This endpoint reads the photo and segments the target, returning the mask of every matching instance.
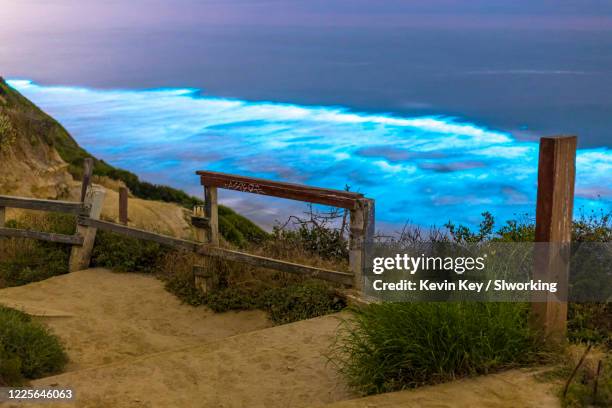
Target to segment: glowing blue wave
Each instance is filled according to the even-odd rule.
[[[397,224],[408,220],[422,225],[441,224],[450,219],[471,224],[478,220],[481,212],[488,210],[501,220],[520,214],[535,212],[537,157],[537,143],[516,141],[510,134],[488,129],[446,117],[422,117],[408,118],[389,115],[357,113],[341,107],[316,107],[264,102],[253,102],[205,96],[193,89],[123,90],[101,90],[78,87],[42,86],[26,80],[11,80],[10,84],[60,121],[87,150],[113,164],[133,171],[150,181],[169,184],[199,195],[200,190],[194,170],[204,169],[298,182],[325,187],[342,188],[347,184],[377,200],[377,220]],[[610,209],[612,200],[612,189],[609,182],[612,171],[612,151],[606,147],[579,151],[577,161],[577,207]],[[271,210],[263,215],[251,197],[244,202],[229,194],[228,201],[264,218],[279,215]]]

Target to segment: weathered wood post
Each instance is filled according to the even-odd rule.
[[[0,228],[2,228],[5,226],[6,218],[6,207],[0,206]]]
[[[350,226],[349,249],[349,262],[350,268],[354,275],[353,284],[353,288],[358,292],[364,292],[365,275],[368,265],[369,259],[369,255],[368,251],[371,249],[374,238],[375,224],[375,211],[374,200],[368,199],[359,199],[356,208],[350,210]]]
[[[124,225],[128,225],[128,189],[125,187],[119,187],[119,222]]]
[[[209,243],[215,246],[219,246],[219,232],[218,209],[218,196],[217,187],[205,186],[204,190],[205,200],[205,216],[209,219],[209,223],[208,234],[209,232],[208,241]]]
[[[83,243],[81,246],[75,245],[72,247],[69,265],[69,271],[72,272],[88,268],[90,263],[91,257],[96,235],[97,229],[92,227],[77,225],[77,234],[83,236]],[[102,209],[105,195],[105,191],[102,187],[92,186],[88,189],[85,199],[85,204],[89,206],[89,218],[99,220]]]
[[[567,292],[569,272],[569,254],[568,247],[571,241],[573,210],[577,137],[572,136],[546,137],[540,140],[536,218],[535,245],[533,278],[536,282],[539,278],[544,282],[557,282],[559,298],[555,299],[554,294],[547,293],[544,299],[541,295],[534,296],[531,306],[532,312],[532,327],[541,333],[545,340],[552,344],[561,344],[565,339],[567,324]]]
[[[81,192],[80,201],[84,202],[86,197],[87,191],[90,183],[93,172],[93,158],[84,158],[84,168],[83,175]]]
[[[192,219],[192,223],[196,228],[196,239],[214,246],[219,246],[218,202],[217,191],[217,187],[204,186],[204,192],[205,202],[204,206],[198,206],[194,207],[194,213]],[[196,265],[193,269],[195,286],[205,293],[215,290],[218,285],[218,277],[215,272],[215,260],[209,257],[201,257],[202,265]]]

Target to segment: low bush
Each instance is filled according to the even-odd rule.
[[[323,282],[315,280],[307,280],[302,282],[285,284],[279,283],[275,286],[269,282],[261,281],[253,285],[241,285],[226,287],[214,292],[204,295],[195,286],[189,275],[182,276],[175,275],[166,281],[166,289],[174,294],[184,302],[193,306],[205,305],[216,312],[224,312],[232,310],[248,310],[259,309],[267,311],[271,321],[277,324],[284,324],[337,312],[346,307],[344,300],[337,296],[333,287]]]
[[[538,359],[540,346],[530,331],[527,322],[528,306],[520,303],[385,303],[371,305],[355,313],[354,317],[345,321],[339,333],[330,358],[347,380],[351,387],[364,394],[370,394],[393,391],[452,380],[461,377],[487,373],[504,368],[531,363]]]
[[[579,270],[589,271],[588,275],[585,280],[581,280],[580,276],[570,276],[573,292],[584,291],[592,296],[595,291],[602,293],[608,291],[610,281],[608,271],[596,256],[587,256],[586,252],[596,253],[600,247],[595,243],[604,243],[609,244],[612,239],[612,212],[601,210],[592,210],[588,212],[581,208],[572,225],[572,235],[573,251],[580,249],[581,255],[573,265],[574,269]],[[609,302],[585,302],[581,303],[569,302],[568,307],[568,337],[571,342],[578,343],[594,343],[601,344],[608,349],[612,349],[612,309]],[[533,242],[535,238],[535,224],[534,220],[525,215],[520,219],[507,221],[505,225],[495,230],[495,219],[490,213],[485,212],[476,232],[465,226],[457,226],[450,222],[446,224],[448,234],[444,238],[459,242],[480,242],[488,240],[502,242]],[[583,265],[577,267],[576,262],[595,262],[589,267]],[[590,247],[585,246],[579,247],[584,243],[591,243]]]
[[[22,239],[5,239],[0,242],[0,287],[11,286],[17,286],[46,279],[53,276],[67,273],[70,253],[70,246],[54,243]],[[36,214],[29,214],[18,220],[10,220],[6,223],[6,227],[28,229],[63,234],[73,234],[76,227],[74,218],[63,214],[49,213],[44,215]]]
[[[93,266],[103,267],[123,272],[138,272],[151,273],[157,271],[168,250],[157,243],[144,241],[110,232],[104,231],[98,231],[96,235],[96,239],[93,250],[91,262]]]
[[[337,295],[333,289],[322,281],[310,280],[300,284],[290,285],[285,287],[269,289],[262,294],[260,303],[262,308],[267,311],[271,320],[276,324],[284,324],[316,317],[337,312],[343,309],[346,305],[345,301]]]
[[[590,302],[588,303],[570,303],[568,309],[568,338],[572,343],[600,344],[609,350],[612,350],[612,303],[600,303]]]
[[[44,326],[34,321],[27,315],[18,311],[0,306],[0,382],[9,385],[20,385],[24,379],[33,379],[57,373],[62,370],[67,361],[67,357],[58,339]]]

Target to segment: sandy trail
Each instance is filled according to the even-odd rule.
[[[34,386],[45,386],[72,387],[78,395],[78,400],[73,406],[84,407],[216,407],[220,408],[265,407],[304,407],[337,401],[351,397],[332,367],[326,363],[325,353],[339,321],[333,316],[319,318],[234,336],[216,342],[175,351],[159,353],[101,367],[67,373],[32,382]],[[72,406],[65,404],[56,404],[60,407]]]
[[[555,394],[559,389],[557,385],[546,382],[542,382],[535,378],[540,369],[517,369],[481,377],[466,379],[434,386],[423,387],[415,390],[410,390],[384,394],[334,403],[322,406],[319,408],[472,408],[476,407],[499,408],[561,408],[561,402]]]
[[[176,297],[165,290],[161,281],[152,276],[132,273],[115,273],[102,269],[90,269],[60,276],[24,286],[0,290],[0,303],[39,317],[58,335],[65,345],[70,359],[67,370],[72,371],[111,363],[144,355],[218,340],[230,336],[271,326],[265,314],[259,311],[235,312],[216,314],[204,308],[197,308],[182,304]]]
[[[0,290],[0,302],[35,315],[51,327],[65,344],[71,361],[65,373],[31,382],[31,386],[75,389],[77,400],[70,403],[44,403],[45,407],[119,408],[136,407],[260,408],[315,407],[338,408],[475,407],[560,407],[553,385],[536,381],[531,370],[517,370],[414,390],[361,398],[347,390],[345,382],[327,362],[327,355],[339,323],[337,314],[271,328],[263,312],[248,312],[215,314],[205,309],[182,305],[175,297],[164,290],[162,282],[148,275],[114,273],[101,269],[91,269],[57,277],[25,286]],[[9,407],[42,406],[34,404],[4,405]]]

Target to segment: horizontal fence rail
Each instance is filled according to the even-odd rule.
[[[309,277],[321,279],[344,285],[351,285],[354,277],[353,273],[341,272],[289,262],[241,252],[227,249],[203,245],[198,251],[201,255],[243,263],[253,266],[276,270],[289,273],[309,276]]]
[[[0,207],[15,208],[33,210],[43,211],[64,213],[76,215],[88,215],[90,207],[87,204],[75,202],[61,201],[40,199],[8,196],[0,195]]]
[[[162,245],[168,246],[173,248],[196,252],[198,247],[203,244],[193,241],[185,240],[172,237],[127,226],[105,221],[92,219],[84,217],[78,217],[78,224],[81,225],[125,235],[137,239],[155,242]]]
[[[297,264],[289,262],[250,254],[232,250],[216,247],[200,242],[180,239],[167,236],[110,222],[80,217],[77,222],[81,225],[112,232],[138,239],[155,242],[162,245],[220,259],[248,264],[254,266],[295,274],[300,274],[333,282],[345,285],[350,285],[354,274]]]
[[[0,228],[0,237],[22,238],[26,238],[58,243],[74,245],[82,245],[84,239],[80,234],[68,235],[44,232],[10,228]]]
[[[330,189],[326,189],[291,183],[273,181],[264,179],[241,176],[209,171],[197,171],[196,174],[200,176],[202,186],[215,187],[243,192],[277,197],[349,209],[353,209],[357,208],[359,200],[365,197],[359,193]]]

